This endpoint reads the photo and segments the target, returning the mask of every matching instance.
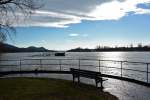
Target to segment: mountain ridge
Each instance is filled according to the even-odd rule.
[[[0,43],[0,52],[54,52],[54,50],[49,50],[43,47],[40,47],[30,46],[26,48],[22,48],[12,45],[5,43]]]

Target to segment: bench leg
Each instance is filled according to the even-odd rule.
[[[98,87],[98,82],[96,82],[96,87]]]
[[[100,87],[102,91],[103,89],[103,81],[99,81],[100,80],[95,79],[95,83],[97,88],[98,88],[98,83],[100,82],[101,86],[102,87]]]
[[[96,87],[98,87],[98,80],[96,78],[95,81]]]
[[[78,83],[80,83],[80,77],[78,75]]]
[[[75,78],[73,74],[73,84],[75,82]]]

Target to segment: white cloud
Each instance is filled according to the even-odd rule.
[[[115,0],[107,3],[101,4],[103,5],[99,5],[88,15],[94,17],[92,20],[118,20],[123,17],[128,15],[129,12],[134,12],[136,14],[148,14],[150,11],[149,9],[147,9],[137,8],[138,3],[139,4],[146,3],[150,2],[150,0],[125,0],[124,2],[120,2]]]
[[[35,11],[35,14],[30,17],[32,18],[25,21],[21,19],[19,21],[18,19],[17,23],[13,24],[16,26],[32,26],[51,27],[66,28],[70,26],[70,24],[82,23],[82,20],[118,20],[123,17],[126,16],[130,16],[128,15],[131,11],[134,14],[150,14],[150,9],[138,8],[137,5],[140,4],[145,4],[150,3],[150,0],[43,0],[43,3],[45,3],[45,7],[37,11]],[[21,15],[19,15],[22,19]]]
[[[46,44],[48,42],[45,40],[41,40],[41,44],[42,43]]]
[[[72,33],[68,35],[71,37],[80,37],[78,36],[83,37],[88,37],[88,34],[82,34]]]
[[[88,34],[82,34],[83,37],[88,37]]]
[[[70,34],[69,35],[69,36],[74,37],[76,37],[80,35],[76,33],[72,33]]]
[[[134,13],[136,14],[150,14],[150,10],[148,9],[143,9],[139,8],[138,7],[137,12]]]

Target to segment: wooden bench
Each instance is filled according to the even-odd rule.
[[[84,77],[88,78],[95,79],[96,87],[98,87],[98,83],[100,82],[101,84],[101,88],[103,88],[103,81],[109,80],[107,79],[102,78],[102,76],[100,72],[96,72],[87,70],[79,69],[70,68],[71,73],[73,76],[73,82],[75,82],[75,79],[78,78],[78,84],[80,81],[80,77]]]

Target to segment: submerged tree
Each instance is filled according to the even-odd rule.
[[[15,22],[18,21],[18,18],[25,19],[31,15],[35,10],[41,7],[40,5],[41,5],[39,0],[0,0],[0,42],[2,42],[6,40],[8,36],[9,38],[11,35],[11,33],[15,33],[15,28],[12,26],[17,23]]]

